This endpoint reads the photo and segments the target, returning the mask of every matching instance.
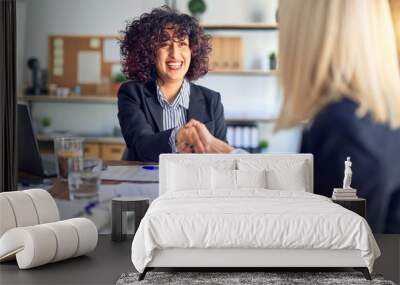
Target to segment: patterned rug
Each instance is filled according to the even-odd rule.
[[[278,285],[317,284],[339,285],[354,284],[363,284],[396,285],[392,281],[384,280],[382,276],[378,275],[372,275],[373,281],[366,280],[361,272],[148,272],[144,280],[138,281],[139,273],[132,273],[122,274],[115,285],[154,284],[161,285],[165,284],[180,285],[192,284],[235,285],[257,284]]]

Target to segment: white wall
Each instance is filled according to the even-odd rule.
[[[254,22],[262,22],[275,23],[275,14],[279,0],[205,0],[207,6],[207,10],[202,16],[201,20],[208,23],[231,23]],[[176,0],[177,9],[185,13],[189,13],[187,6],[188,0]]]
[[[124,22],[128,19],[139,15],[150,10],[152,8],[158,6],[164,2],[160,0],[133,1],[131,0],[16,0],[27,3],[27,20],[25,53],[27,58],[33,56],[38,57],[43,66],[47,64],[47,45],[48,35],[55,34],[97,35],[114,35],[124,28]]]
[[[17,0],[17,2],[26,3],[26,19],[20,18],[21,23],[26,22],[24,42],[18,41],[19,55],[23,57],[23,63],[30,57],[36,57],[40,60],[42,68],[47,66],[47,39],[50,34],[110,35],[114,35],[124,28],[125,21],[149,11],[153,8],[163,5],[165,1],[157,0]],[[242,76],[208,75],[198,82],[221,93],[227,117],[232,116],[256,117],[269,116],[277,113],[278,91],[276,78],[263,76]],[[52,128],[56,130],[69,130],[76,133],[101,134],[110,134],[114,126],[118,126],[116,105],[92,104],[73,104],[35,103],[33,110],[33,117],[36,122],[45,115],[51,117],[53,123]],[[203,16],[202,21],[209,23],[237,23],[258,21],[263,22],[274,22],[277,0],[207,0],[207,11]],[[247,69],[266,65],[268,53],[277,50],[277,31],[229,32],[220,31],[213,34],[238,35],[243,36],[244,46],[244,64]],[[187,12],[187,0],[177,0],[177,8],[183,12]],[[26,68],[21,81],[18,85],[25,86],[29,83],[29,74]],[[264,131],[263,137],[269,136],[269,131]],[[262,130],[271,130],[268,126]]]

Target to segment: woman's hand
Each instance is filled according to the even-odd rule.
[[[199,136],[199,135],[196,129],[192,126],[188,124],[181,128],[180,128],[176,136],[176,139],[177,151],[183,153],[194,153],[192,152],[201,153],[205,153],[206,151],[203,143]]]
[[[233,147],[232,147],[224,142],[214,137],[208,130],[206,126],[202,123],[194,119],[192,119],[184,126],[190,128],[194,128],[203,147],[206,153],[229,153],[233,151]],[[193,142],[197,143],[197,139]]]

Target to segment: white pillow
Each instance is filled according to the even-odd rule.
[[[215,190],[236,190],[237,187],[236,170],[226,169],[217,169],[213,167],[211,171],[212,179],[212,189]]]
[[[237,188],[267,188],[267,172],[264,168],[263,170],[236,170]]]
[[[290,168],[280,170],[276,169],[272,169],[267,171],[267,182],[268,180],[267,187],[268,189],[277,190],[301,191],[305,192],[306,190],[307,184],[305,172],[305,167],[304,163],[300,164],[297,164]]]
[[[308,178],[308,164],[304,160],[288,159],[274,159],[271,158],[267,159],[238,159],[238,169],[243,170],[252,170],[257,171],[261,169],[266,169],[267,189],[276,190],[305,191],[308,189],[311,182]]]
[[[267,188],[267,181],[266,170],[240,170],[218,169],[212,168],[212,186],[213,190],[237,190],[243,188]]]
[[[202,166],[190,166],[173,163],[169,163],[168,166],[167,191],[181,191],[197,189],[211,189],[211,168]]]

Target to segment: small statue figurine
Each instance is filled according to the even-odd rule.
[[[351,170],[352,163],[350,159],[350,157],[347,157],[346,161],[344,162],[345,166],[344,176],[343,185],[343,189],[352,189],[351,185],[352,175],[352,168]]]

